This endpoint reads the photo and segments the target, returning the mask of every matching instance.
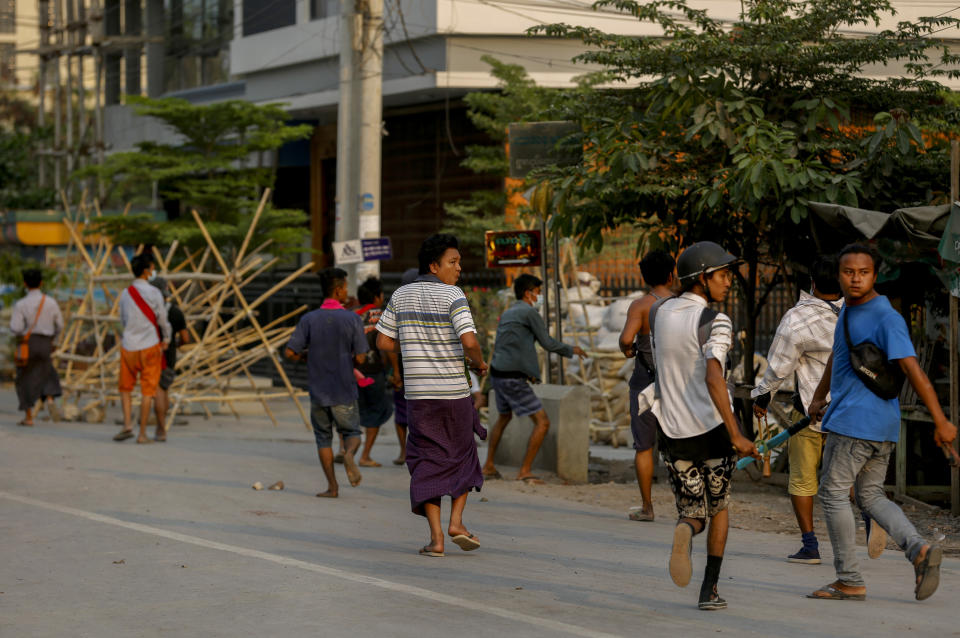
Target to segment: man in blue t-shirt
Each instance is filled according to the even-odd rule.
[[[300,320],[285,349],[286,357],[295,360],[307,359],[308,383],[311,405],[311,420],[321,465],[328,482],[328,489],[315,496],[335,499],[338,495],[338,484],[334,471],[334,459],[331,445],[334,426],[343,437],[345,449],[344,464],[351,486],[359,485],[362,477],[354,460],[360,441],[357,383],[353,367],[364,363],[369,348],[360,316],[343,308],[343,304],[347,299],[347,273],[339,268],[327,268],[319,273],[321,278],[324,300],[320,308],[304,315]]]
[[[957,433],[956,427],[944,416],[932,384],[918,364],[905,321],[884,296],[874,290],[880,259],[872,248],[857,243],[844,247],[839,256],[839,280],[844,293],[845,305],[838,320],[831,356],[808,410],[813,421],[823,418],[823,430],[828,433],[823,455],[823,469],[819,491],[833,550],[837,580],[810,594],[811,598],[839,600],[864,600],[866,592],[865,582],[860,572],[855,551],[856,524],[849,499],[850,490],[854,485],[859,508],[881,526],[903,550],[915,568],[915,598],[922,600],[932,595],[938,587],[942,548],[925,541],[897,505],[886,498],[883,486],[890,457],[899,436],[900,410],[898,399],[884,399],[873,393],[858,377],[851,365],[844,325],[848,328],[850,344],[859,345],[869,341],[879,347],[890,361],[897,363],[928,409],[935,425],[934,440],[942,446],[952,443]],[[825,400],[829,390],[832,399],[829,407]]]

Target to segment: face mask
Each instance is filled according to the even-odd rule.
[[[148,281],[153,281],[157,278],[157,274],[155,270],[151,272],[151,273],[148,277]]]
[[[532,306],[533,308],[538,310],[542,309],[543,305],[543,298],[542,296],[538,296],[538,298],[533,302]]]

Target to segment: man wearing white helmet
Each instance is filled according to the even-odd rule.
[[[727,536],[730,481],[738,456],[759,456],[755,445],[743,435],[735,418],[725,377],[727,355],[732,346],[732,322],[726,315],[710,309],[707,304],[723,301],[729,292],[737,259],[714,242],[699,242],[687,248],[678,259],[678,274],[682,291],[680,296],[662,300],[651,308],[649,317],[656,369],[655,385],[659,403],[654,409],[660,424],[661,444],[669,473],[679,515],[669,565],[670,576],[679,587],[686,587],[692,576],[692,538],[707,529],[707,564],[698,604],[701,610],[725,609],[728,603],[718,595],[717,584]]]

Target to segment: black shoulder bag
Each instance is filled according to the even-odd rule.
[[[899,365],[890,361],[884,351],[876,345],[867,341],[854,346],[851,341],[848,329],[847,310],[842,311],[844,337],[848,349],[851,365],[855,373],[868,389],[879,397],[886,400],[897,398],[905,380],[905,376]]]

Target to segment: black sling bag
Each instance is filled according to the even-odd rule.
[[[905,380],[905,376],[899,365],[890,361],[883,350],[873,343],[866,341],[855,346],[851,342],[848,329],[847,310],[843,310],[843,328],[845,341],[847,346],[851,365],[855,373],[868,389],[879,397],[886,400],[897,398]]]

